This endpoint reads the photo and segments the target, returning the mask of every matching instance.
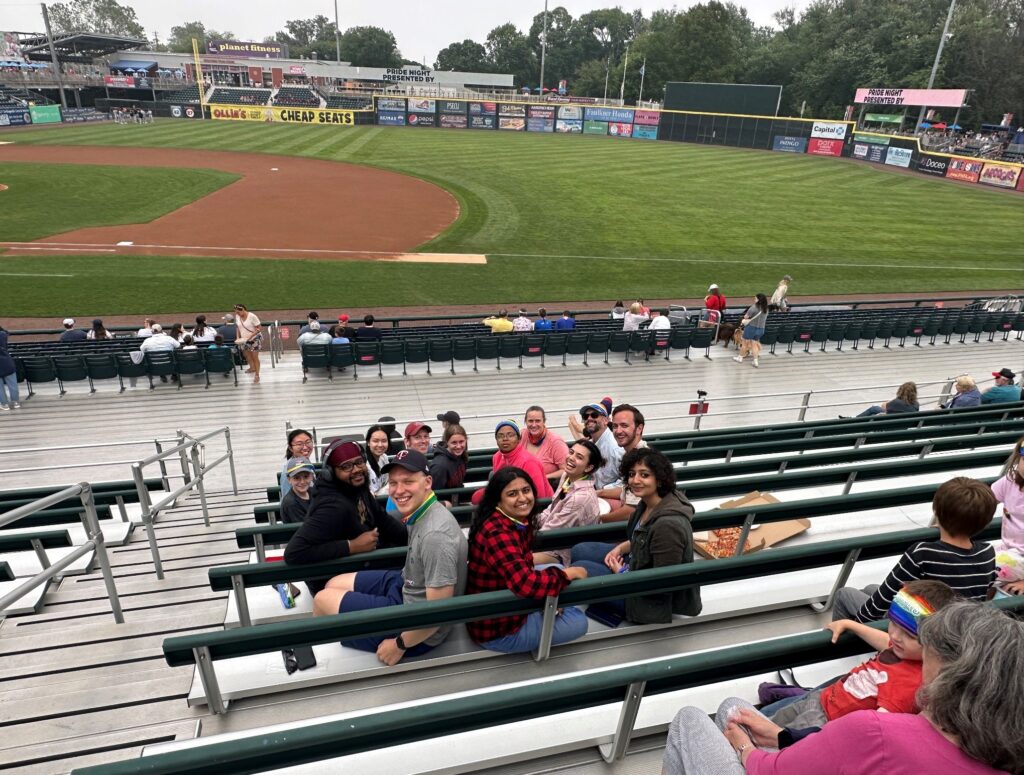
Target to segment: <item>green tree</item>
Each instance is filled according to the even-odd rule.
[[[198,40],[201,53],[206,53],[206,44],[212,40],[231,40],[235,37],[232,32],[227,31],[221,32],[211,29],[206,29],[203,23],[199,21],[191,21],[178,26],[171,27],[170,33],[165,43],[165,50],[180,53],[192,53],[192,39]]]
[[[81,32],[123,36],[146,40],[145,30],[138,20],[134,8],[128,5],[122,5],[115,0],[72,0],[66,3],[58,3],[50,6],[49,11],[51,22],[54,32],[62,34]]]
[[[491,68],[494,72],[513,74],[516,86],[532,86],[538,77],[539,63],[533,52],[525,35],[510,22],[492,29],[488,34],[485,45]]]
[[[547,22],[547,45],[545,59],[545,84],[552,88],[562,79],[573,79],[579,64],[578,49],[570,35],[573,21],[572,17],[564,7],[560,6],[549,10]],[[528,35],[528,42],[537,62],[540,63],[542,46],[541,38],[544,27],[544,16],[543,11],[534,17]]]
[[[403,61],[394,36],[391,32],[378,27],[364,26],[347,29],[341,36],[341,58],[357,66],[370,67],[400,67]]]
[[[439,52],[434,65],[435,69],[462,72],[488,72],[490,67],[487,57],[487,52],[483,45],[472,40],[468,39],[461,42],[455,42],[446,47]]]

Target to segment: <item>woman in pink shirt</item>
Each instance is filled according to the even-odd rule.
[[[1003,471],[1004,476],[991,485],[991,489],[1003,506],[1003,519],[1001,531],[1001,540],[995,547],[998,570],[997,585],[1002,592],[1014,595],[1024,595],[1024,458],[1022,454],[1023,438],[1015,444],[1014,449]]]
[[[521,431],[515,420],[507,419],[499,422],[495,429],[495,439],[498,448],[492,459],[492,475],[504,467],[517,467],[526,472],[534,485],[537,498],[551,498],[553,494],[551,483],[547,478],[539,461],[525,450],[521,445]],[[471,502],[475,505],[479,504],[484,492],[483,487],[471,496]]]
[[[542,407],[534,405],[528,408],[525,414],[525,428],[526,432],[522,437],[520,445],[540,462],[545,475],[550,479],[557,480],[564,468],[565,461],[568,454],[568,447],[563,438],[546,427],[546,413]]]
[[[600,507],[592,476],[594,472],[603,465],[603,458],[596,444],[588,440],[581,440],[574,444],[565,461],[565,471],[557,485],[551,502],[537,517],[538,527],[540,531],[596,524],[600,523]],[[567,567],[571,562],[571,549],[566,548],[534,553],[533,558],[535,564],[559,563]]]
[[[920,715],[858,711],[826,724],[823,728],[778,751],[778,745],[787,743],[797,733],[774,725],[742,700],[732,701],[732,711],[720,711],[716,724],[700,708],[682,708],[670,726],[662,775],[922,775],[988,775],[1024,772],[1021,724],[1024,717],[1024,623],[986,604],[955,601],[923,620],[919,637],[924,650],[923,685],[918,696],[922,710]]]

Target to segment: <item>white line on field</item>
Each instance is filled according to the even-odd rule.
[[[72,274],[42,274],[20,273],[0,273],[0,276],[15,277],[55,277],[70,278],[76,276]]]

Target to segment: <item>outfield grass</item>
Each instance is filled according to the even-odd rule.
[[[449,230],[420,249],[428,251],[486,253],[487,267],[260,261],[238,262],[215,259],[60,259],[49,263],[77,276],[62,292],[28,277],[19,282],[11,314],[73,314],[214,309],[225,305],[224,287],[257,308],[531,302],[559,298],[691,297],[701,295],[711,280],[720,283],[730,297],[771,290],[782,273],[795,275],[795,294],[1002,289],[1024,287],[1024,251],[1020,237],[1024,198],[843,160],[694,145],[607,138],[381,127],[337,128],[215,122],[164,122],[151,127],[99,125],[17,133],[17,143],[162,146],[292,154],[378,166],[415,175],[447,188],[459,198],[463,215]],[[163,280],[149,294],[135,290],[157,276]],[[0,267],[18,267],[22,259],[4,259]]]
[[[206,169],[125,168],[112,166],[77,165],[73,166],[26,163],[0,163],[0,182],[9,188],[0,195],[0,239],[7,241],[28,241],[84,227],[150,222],[239,179],[237,175]]]

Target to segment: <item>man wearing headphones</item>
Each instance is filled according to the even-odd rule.
[[[409,547],[403,570],[366,570],[335,577],[314,599],[314,615],[326,615],[445,599],[463,593],[466,585],[468,546],[467,540],[454,516],[439,501],[433,491],[426,456],[415,450],[402,450],[381,470],[388,473],[389,493],[408,531]],[[365,637],[341,642],[343,646],[374,652],[385,665],[396,665],[405,655],[416,656],[426,653],[444,641],[451,628],[443,626],[404,631],[390,635]]]
[[[353,441],[336,441],[326,450],[322,469],[317,479],[305,521],[292,537],[285,550],[285,561],[289,564],[309,564],[328,561],[375,549],[406,545],[407,531],[405,525],[387,514],[370,491],[366,459],[361,447]],[[304,581],[311,594],[315,595],[343,576],[330,580],[312,579]]]

